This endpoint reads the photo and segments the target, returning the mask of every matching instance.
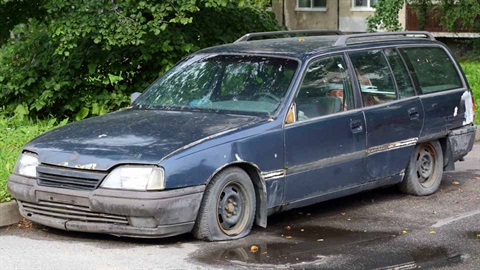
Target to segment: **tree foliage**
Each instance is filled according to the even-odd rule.
[[[29,16],[15,22],[20,24],[11,29],[16,37],[5,40],[0,52],[0,107],[17,113],[41,116],[52,115],[73,117],[80,119],[90,115],[98,115],[127,105],[131,93],[141,91],[157,77],[186,55],[201,48],[233,41],[240,36],[248,32],[274,30],[278,28],[273,15],[263,9],[266,1],[244,0],[169,0],[141,1],[127,0],[123,1],[109,0],[100,1],[92,0],[81,1],[73,0],[44,0],[38,9],[41,16]],[[4,0],[4,4],[11,2],[24,2],[21,0]],[[5,31],[6,26],[0,29]]]
[[[478,17],[480,14],[480,0],[464,0],[460,1],[456,0],[379,0],[375,7],[376,9],[374,15],[369,17],[367,21],[368,25],[368,29],[370,32],[382,29],[389,31],[398,31],[402,29],[398,19],[398,14],[404,4],[409,4],[416,14],[418,18],[419,26],[419,30],[423,30],[426,25],[429,12],[435,9],[438,11],[438,18],[441,25],[450,31],[456,31],[460,29],[472,29],[475,31],[480,31],[480,21]]]
[[[379,0],[375,6],[376,11],[374,15],[367,18],[367,28],[369,32],[373,32],[382,29],[389,31],[399,31],[403,29],[398,19],[398,15],[404,4],[406,0]]]

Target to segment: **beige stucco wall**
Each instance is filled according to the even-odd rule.
[[[296,0],[277,0],[273,0],[272,6],[272,10],[273,10],[279,23],[283,24],[282,17],[283,1],[285,1],[285,12],[284,16],[286,24],[289,30],[310,29],[329,29],[327,30],[337,29],[337,2],[331,0],[327,2],[327,11],[296,11]]]
[[[352,0],[340,0],[340,30],[347,32],[366,32],[367,26],[366,20],[368,16],[373,15],[374,11],[370,10],[364,11],[354,10],[352,7]]]

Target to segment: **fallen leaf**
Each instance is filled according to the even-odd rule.
[[[286,236],[287,240],[288,239],[294,238],[291,236]]]
[[[345,212],[341,212],[341,216],[342,214],[343,216],[347,214]]]
[[[292,229],[291,226],[285,226],[284,229],[287,230],[291,230]]]
[[[409,232],[405,230],[404,231],[403,229],[402,234],[407,234]]]
[[[429,234],[436,234],[436,231],[430,231]]]
[[[257,252],[259,248],[257,246],[253,245],[252,245],[250,249],[251,252],[253,253]]]
[[[458,185],[461,184],[457,181],[453,181],[452,184],[454,185]]]
[[[301,229],[301,232],[304,232],[304,229]]]
[[[318,242],[323,242],[325,240],[323,239],[317,239]]]

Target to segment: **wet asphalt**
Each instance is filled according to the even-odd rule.
[[[255,226],[248,237],[234,241],[215,243],[200,242],[187,235],[164,239],[141,239],[121,238],[113,236],[61,231],[24,221],[19,224],[0,228],[0,269],[194,269],[402,269],[480,269],[480,142],[463,162],[456,162],[457,171],[444,174],[440,189],[436,194],[426,197],[418,197],[401,194],[394,186],[342,198],[282,213],[269,217],[267,230]]]

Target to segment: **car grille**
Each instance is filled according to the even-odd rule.
[[[44,186],[55,187],[79,190],[91,190],[96,189],[100,182],[107,174],[106,172],[93,171],[87,170],[75,169],[59,167],[45,165],[41,164],[43,165],[37,166],[37,173],[38,185]]]
[[[129,222],[125,216],[91,212],[89,208],[85,206],[72,205],[68,204],[53,202],[40,201],[38,204],[34,203],[19,201],[21,207],[27,214],[27,216],[35,215],[39,215],[49,217],[66,219],[70,221],[97,222],[102,223],[123,224],[128,225]]]

